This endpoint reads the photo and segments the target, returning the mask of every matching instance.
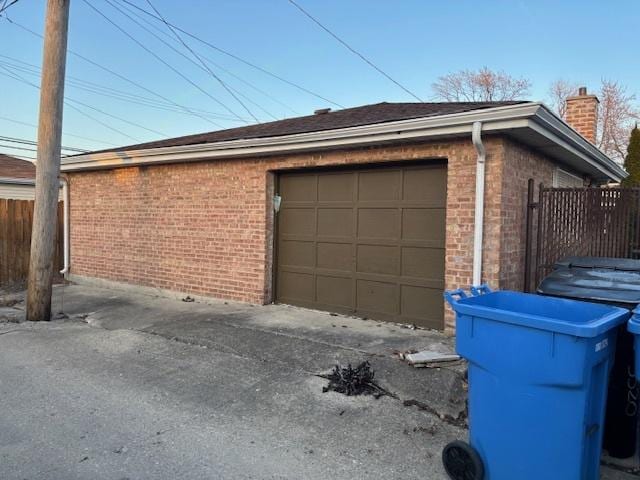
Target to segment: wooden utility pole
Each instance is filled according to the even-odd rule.
[[[54,256],[59,185],[64,87],[69,9],[70,0],[47,0],[39,115],[35,202],[30,257],[26,311],[26,319],[32,321],[49,321],[51,317],[51,308],[52,286],[54,271]]]

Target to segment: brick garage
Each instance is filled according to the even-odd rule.
[[[155,163],[129,161],[118,163],[111,151],[73,157],[63,165],[70,183],[71,272],[76,279],[94,278],[190,294],[262,304],[274,300],[274,218],[273,199],[276,174],[292,169],[421,161],[447,161],[447,177],[444,288],[448,289],[470,284],[472,279],[476,165],[478,154],[468,133],[432,140],[425,138],[381,142],[377,145],[338,146],[283,153],[265,152],[234,158],[198,156],[195,152],[186,160],[178,157]],[[586,167],[580,172],[578,160],[569,165],[546,153],[544,148],[529,146],[507,131],[487,131],[482,140],[487,151],[482,280],[501,288],[522,289],[523,282],[526,185],[529,178],[550,185],[558,165],[587,179],[605,180],[608,176]],[[180,148],[179,143],[129,147],[132,152],[162,152],[164,148]],[[447,311],[445,329],[452,331],[452,316]],[[489,105],[483,112],[487,116],[495,105]],[[195,144],[217,144],[210,139]],[[114,164],[104,163],[112,155]]]

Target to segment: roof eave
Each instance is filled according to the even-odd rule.
[[[615,169],[616,164],[564,123],[541,104],[529,103],[490,108],[434,117],[424,117],[399,121],[273,137],[245,139],[211,143],[79,155],[62,159],[62,171],[67,172],[112,168],[141,165],[250,157],[372,145],[403,141],[470,135],[473,123],[479,121],[483,123],[483,132],[506,133],[513,129],[536,128],[565,148],[570,148],[586,162],[593,163],[609,178],[616,180],[624,178],[625,173],[621,168]]]

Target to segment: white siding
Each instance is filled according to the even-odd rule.
[[[25,200],[34,200],[35,194],[35,187],[31,185],[26,185],[6,184],[0,183],[0,198],[6,199]]]
[[[582,178],[578,176],[565,171],[559,168],[556,168],[553,174],[553,187],[558,188],[575,188],[584,187],[584,182]]]
[[[35,187],[32,185],[25,185],[4,183],[0,182],[0,198],[3,199],[26,200],[34,200],[35,196]],[[60,189],[59,200],[62,200],[62,189]]]

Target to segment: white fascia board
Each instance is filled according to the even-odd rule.
[[[612,160],[585,139],[542,104],[533,102],[439,116],[413,119],[369,125],[273,137],[244,139],[201,144],[87,154],[63,158],[61,170],[66,172],[112,168],[141,165],[249,157],[361,146],[453,136],[471,135],[473,122],[482,122],[484,133],[505,132],[515,129],[529,128],[546,137],[549,141],[602,173],[604,177],[618,181],[626,176],[626,172]]]
[[[471,133],[473,123],[477,121],[483,122],[483,131],[517,128],[539,108],[539,104],[529,103],[433,117],[421,118],[370,125],[274,137],[246,139],[191,145],[79,155],[62,159],[62,171],[109,168],[147,164],[164,163],[256,156],[336,148],[411,140],[430,137],[457,136]]]
[[[583,137],[565,122],[549,110],[546,106],[542,105],[542,108],[536,113],[535,122],[531,124],[531,128],[542,134],[559,146],[578,156],[601,172],[608,178],[610,178],[618,182],[628,176],[628,173],[616,162]]]
[[[0,184],[23,185],[31,186],[35,186],[36,182],[35,179],[20,178],[8,177],[0,177]],[[60,187],[62,187],[62,182],[60,182]]]
[[[0,177],[0,184],[23,185],[31,186],[35,186],[35,179],[16,178],[10,177]]]

